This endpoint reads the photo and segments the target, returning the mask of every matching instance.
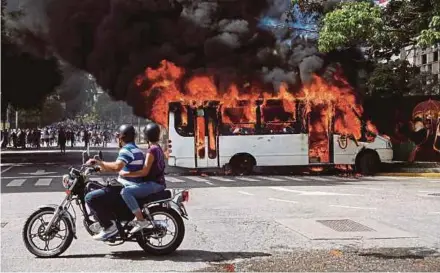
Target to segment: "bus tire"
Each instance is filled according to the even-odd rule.
[[[379,170],[381,161],[378,155],[375,151],[369,150],[367,150],[359,155],[356,161],[356,168],[359,173],[363,175],[372,175],[376,174]]]
[[[256,165],[256,161],[254,157],[249,154],[237,154],[232,157],[229,163],[229,167],[230,167],[233,174],[236,175],[248,175],[252,173],[253,171],[254,166]]]

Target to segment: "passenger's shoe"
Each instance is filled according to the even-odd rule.
[[[144,219],[145,220],[140,221],[136,221],[135,225],[130,232],[132,234],[133,234],[149,226],[150,225],[149,221],[148,221]]]
[[[101,232],[94,236],[93,235],[93,239],[97,240],[104,241],[110,238],[118,233],[118,230],[116,225],[114,221],[112,221],[112,225],[109,227],[100,231]]]

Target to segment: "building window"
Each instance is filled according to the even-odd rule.
[[[432,66],[432,64],[429,64],[427,67],[427,72],[432,73],[433,73]]]
[[[438,51],[437,51],[433,53],[433,61],[436,62],[438,61],[439,53]]]
[[[422,56],[422,64],[426,64],[427,62],[427,56],[428,55],[424,54]]]

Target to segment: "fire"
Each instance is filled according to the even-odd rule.
[[[232,83],[222,91],[217,87],[214,76],[198,74],[188,78],[185,70],[168,61],[163,60],[157,69],[147,68],[144,75],[137,78],[134,84],[144,87],[143,95],[147,96],[152,104],[148,111],[150,118],[161,125],[167,126],[168,110],[168,102],[179,101],[194,108],[202,106],[205,101],[219,101],[222,123],[230,125],[231,130],[238,130],[242,128],[253,128],[256,122],[256,105],[260,105],[262,119],[261,123],[270,129],[276,131],[288,126],[297,119],[303,118],[302,124],[307,124],[310,137],[310,157],[316,157],[319,162],[329,162],[329,149],[330,133],[336,133],[360,139],[362,134],[362,123],[360,119],[363,113],[363,109],[354,92],[344,80],[339,80],[343,84],[339,86],[327,84],[322,78],[315,76],[311,84],[305,86],[299,91],[289,90],[288,84],[281,84],[276,93],[271,90],[263,90],[258,84],[247,83],[242,86]],[[204,117],[197,116],[196,121],[197,130],[196,134],[198,154],[202,159],[205,155],[198,150],[205,146],[205,130]],[[215,152],[214,125],[208,124],[209,149]],[[188,115],[184,106],[181,117],[182,117],[182,126],[188,124]],[[275,117],[270,113],[271,109],[284,111],[283,118]],[[378,131],[373,124],[367,121],[367,130],[376,135]],[[296,102],[300,102],[305,106],[298,110]],[[275,101],[280,101],[279,106]]]

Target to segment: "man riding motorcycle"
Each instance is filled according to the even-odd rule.
[[[121,196],[119,189],[114,187],[106,187],[104,188],[95,190],[90,192],[85,196],[85,200],[88,206],[103,228],[101,232],[92,237],[97,240],[106,240],[118,233],[118,230],[114,220],[114,217],[112,212],[122,207],[127,207]],[[122,170],[129,172],[132,172],[142,170],[145,161],[145,157],[141,150],[135,145],[135,137],[136,133],[134,127],[131,125],[121,125],[119,129],[118,139],[120,150],[116,161],[112,162],[105,162],[100,160],[92,159],[88,160],[86,164],[91,165],[98,165],[102,171],[118,172]],[[123,185],[131,183],[139,183],[144,181],[144,177],[123,177],[119,176],[117,181]]]

